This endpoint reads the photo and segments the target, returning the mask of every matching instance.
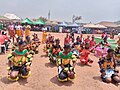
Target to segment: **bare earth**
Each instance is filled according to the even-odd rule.
[[[49,63],[49,61],[47,57],[44,57],[45,53],[43,53],[43,45],[40,45],[39,52],[39,54],[34,56],[33,63],[31,67],[32,74],[31,75],[27,80],[21,79],[17,82],[11,82],[6,78],[7,74],[7,69],[6,71],[7,66],[6,61],[7,63],[7,54],[5,55],[0,55],[1,62],[0,65],[0,90],[120,90],[120,85],[110,84],[105,83],[101,81],[100,76],[99,68],[97,62],[98,62],[98,58],[97,58],[92,54],[91,53],[91,57],[94,61],[94,63],[92,65],[88,66],[82,66],[79,64],[79,60],[77,61],[76,70],[77,77],[71,82],[66,82],[62,83],[57,80],[56,76],[58,72],[57,71],[57,67]],[[56,33],[50,33],[56,37],[54,38],[60,38],[62,46],[63,44],[63,40],[66,34]],[[40,39],[42,39],[42,33],[38,32]],[[96,35],[94,36],[98,36],[100,35]],[[86,38],[86,35],[85,36]]]

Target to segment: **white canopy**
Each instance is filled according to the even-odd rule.
[[[108,28],[104,26],[99,24],[98,24],[87,24],[82,27],[89,28],[101,28],[103,29]]]
[[[12,20],[21,20],[21,18],[20,18],[14,14],[8,13],[7,12],[4,16]]]
[[[72,23],[67,26],[74,27],[81,27],[76,23]]]

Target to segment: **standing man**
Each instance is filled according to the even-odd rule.
[[[8,31],[9,35],[13,42],[14,44],[15,32],[14,26],[11,22],[10,25],[8,27]]]

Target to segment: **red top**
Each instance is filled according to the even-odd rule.
[[[4,39],[3,35],[0,35],[0,44],[4,44],[5,38]]]
[[[90,42],[90,48],[96,45],[96,42],[92,40]]]
[[[67,44],[71,43],[70,42],[70,39],[69,38],[65,38],[64,41],[64,45]]]
[[[90,39],[86,38],[84,42],[86,43],[90,43]]]

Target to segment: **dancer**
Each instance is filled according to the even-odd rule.
[[[83,64],[87,65],[89,63],[93,63],[93,59],[92,61],[89,56],[91,49],[89,49],[89,43],[87,43],[86,42],[85,47],[80,54],[80,63]]]
[[[50,62],[58,64],[56,62],[59,55],[59,52],[63,50],[62,49],[60,45],[60,40],[58,39],[55,40],[55,45],[53,45],[49,52],[49,58]]]
[[[30,36],[31,32],[31,26],[27,23],[26,22],[25,33],[25,37]]]
[[[7,68],[9,72],[8,73],[8,79],[12,81],[16,81],[20,78],[18,77],[27,78],[29,77],[31,72],[30,71],[30,67],[32,60],[31,56],[29,55],[27,50],[25,49],[24,48],[24,42],[22,41],[21,40],[18,44],[18,49],[16,49],[9,55],[8,56],[8,66],[10,67]]]
[[[115,49],[115,53],[116,59],[119,65],[120,65],[120,36],[119,39],[117,42],[117,47]]]
[[[107,53],[109,53],[107,55],[102,57],[103,58],[100,58],[98,63],[100,68],[101,76],[102,80],[105,82],[109,83],[113,81],[116,81],[114,82],[119,83],[120,81],[120,77],[119,79],[118,72],[119,72],[116,68],[116,62],[114,54],[114,50],[112,49],[108,49]]]
[[[59,53],[58,66],[58,80],[61,81],[67,81],[73,79],[74,79],[76,74],[75,75],[75,70],[76,60],[77,60],[75,55],[73,55],[72,51],[71,53],[70,45],[68,44],[66,45],[64,45],[64,51],[62,51]],[[73,64],[71,65],[70,63],[72,60]]]

